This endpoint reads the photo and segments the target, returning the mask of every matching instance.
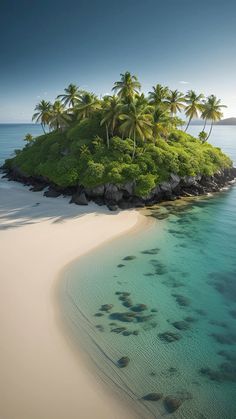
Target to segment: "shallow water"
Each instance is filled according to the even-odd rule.
[[[81,258],[66,269],[62,285],[63,312],[73,330],[74,335],[86,348],[97,367],[97,371],[110,386],[114,385],[134,400],[142,418],[160,417],[167,414],[163,400],[153,402],[140,399],[148,393],[155,392],[177,397],[183,403],[171,417],[180,418],[234,419],[236,415],[236,327],[236,286],[235,282],[236,270],[236,216],[235,212],[236,196],[236,186],[210,198],[196,200],[185,205],[183,201],[149,210],[146,215],[152,217],[153,223],[147,230],[127,235]],[[23,147],[22,139],[27,132],[40,133],[40,127],[29,125],[0,126],[0,158],[2,162],[15,148]],[[220,146],[236,161],[236,127],[215,127],[211,140],[215,145]],[[131,359],[126,368],[119,368],[117,362],[123,355]],[[126,322],[119,313],[132,312],[132,306],[137,314]],[[114,305],[108,312],[100,310],[105,303]],[[194,134],[199,131],[199,127],[190,127]],[[117,292],[131,293],[126,298]],[[140,308],[136,304],[146,304]],[[128,255],[136,257],[125,259]]]
[[[178,398],[183,403],[171,417],[182,418],[232,419],[236,417],[236,285],[235,281],[236,273],[236,216],[235,212],[236,187],[231,188],[213,197],[196,200],[186,205],[169,204],[150,210],[147,216],[152,216],[153,224],[148,230],[129,235],[101,248],[77,261],[66,270],[64,282],[64,310],[73,323],[74,332],[85,338],[88,351],[105,379],[110,379],[135,401],[140,409],[140,417],[160,417],[168,413],[162,398],[159,402],[139,400],[149,393],[156,392]],[[236,127],[216,127],[215,132],[215,143],[219,146],[219,137],[230,128],[225,136],[227,151],[236,162]],[[117,362],[124,355],[131,360],[125,368],[119,368]],[[144,304],[143,310],[127,320],[125,313],[140,309],[136,304]],[[105,303],[113,306],[108,312],[101,309]],[[119,292],[131,293],[127,297]],[[135,256],[127,260],[123,260],[128,256]],[[191,127],[194,132],[199,127]]]

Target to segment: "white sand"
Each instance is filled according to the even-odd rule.
[[[71,344],[61,331],[57,319],[57,309],[54,300],[54,287],[58,273],[64,265],[102,243],[135,227],[140,217],[134,210],[113,214],[94,205],[83,207],[68,204],[68,198],[46,198],[40,193],[29,192],[28,189],[17,183],[0,180],[0,339],[0,419],[126,419],[135,417],[127,405],[110,393],[93,373],[86,363],[84,354],[71,348]]]

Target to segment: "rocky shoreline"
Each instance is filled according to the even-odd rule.
[[[166,201],[173,201],[182,197],[187,197],[203,195],[214,192],[218,192],[224,187],[230,184],[236,177],[236,168],[232,168],[222,169],[212,176],[201,175],[180,177],[175,174],[171,174],[169,181],[162,182],[154,188],[148,196],[144,197],[139,197],[135,195],[135,182],[128,182],[124,185],[119,185],[109,184],[101,185],[91,188],[86,188],[81,185],[77,187],[63,188],[56,186],[49,182],[45,178],[39,177],[34,178],[26,175],[20,170],[16,168],[8,170],[3,167],[3,178],[7,178],[10,181],[17,181],[27,186],[31,186],[30,190],[36,192],[45,190],[43,194],[47,197],[57,197],[61,195],[71,196],[70,203],[74,203],[78,205],[88,205],[89,201],[94,201],[98,206],[105,205],[112,211],[120,209],[126,209],[142,207],[153,205]]]

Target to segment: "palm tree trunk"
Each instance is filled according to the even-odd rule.
[[[45,127],[44,129],[44,125],[45,124],[41,123],[41,126],[43,130],[44,134],[46,134]]]
[[[185,129],[185,133],[186,132],[190,124],[192,118],[190,117],[186,127]]]
[[[203,130],[204,131],[205,131],[206,123],[207,123],[207,119],[205,119]]]
[[[206,141],[206,143],[209,138],[211,134],[213,126],[213,121],[212,119],[210,130],[208,136],[207,136]]]
[[[108,126],[106,123],[106,131],[107,143],[107,147],[109,150],[109,137]]]

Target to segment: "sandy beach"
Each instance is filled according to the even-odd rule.
[[[85,362],[86,355],[72,349],[71,344],[58,326],[58,306],[56,308],[54,288],[59,272],[66,264],[110,239],[135,228],[142,217],[135,211],[112,213],[93,204],[84,207],[68,204],[68,198],[45,198],[41,192],[35,193],[29,192],[27,188],[17,183],[0,180],[0,253],[1,257],[0,270],[0,313],[1,335],[0,364],[0,419],[84,419],[96,418],[109,419],[113,418],[132,419],[134,415],[129,408],[106,389]]]

